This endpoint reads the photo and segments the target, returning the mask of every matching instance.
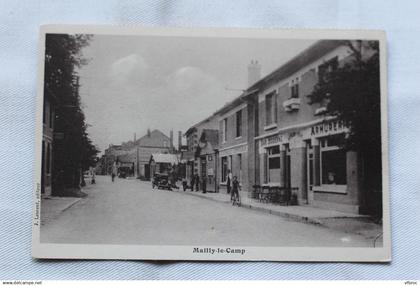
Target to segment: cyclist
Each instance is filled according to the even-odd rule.
[[[234,176],[232,180],[232,181],[231,200],[233,205],[236,203],[238,205],[240,205],[240,198],[239,194],[240,186],[238,179],[237,181],[237,176]]]

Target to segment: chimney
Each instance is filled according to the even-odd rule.
[[[251,60],[251,62],[248,66],[248,87],[252,86],[255,83],[260,80],[261,76],[261,66],[258,62],[257,60]]]
[[[182,131],[179,131],[178,134],[178,150],[181,151],[182,145]]]
[[[151,136],[151,132],[149,127],[147,130],[147,136],[150,137]]]
[[[172,151],[173,147],[173,130],[170,130],[170,148]]]
[[[135,144],[136,140],[136,133],[134,133],[134,141],[133,141]]]

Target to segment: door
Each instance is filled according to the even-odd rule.
[[[291,186],[291,164],[290,149],[288,145],[285,145],[285,149],[284,164],[285,169],[284,170],[284,187],[286,188],[290,188]]]
[[[207,180],[207,168],[206,157],[204,156],[205,157],[201,157],[200,162],[201,160],[201,178],[206,178]]]
[[[145,169],[145,177],[146,179],[150,179],[150,165],[148,164],[146,164],[144,165]]]

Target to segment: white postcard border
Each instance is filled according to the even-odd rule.
[[[233,28],[196,28],[162,27],[130,27],[83,25],[46,25],[40,27],[39,48],[38,80],[36,106],[36,132],[34,176],[32,246],[32,257],[37,258],[60,259],[120,259],[155,260],[213,260],[226,261],[230,260],[245,261],[267,261],[348,262],[389,262],[391,257],[390,215],[389,210],[389,163],[387,107],[387,66],[386,57],[387,53],[385,32],[377,30],[333,30],[291,29],[255,29]],[[379,40],[380,44],[381,107],[382,136],[383,198],[383,247],[373,248],[335,247],[243,247],[235,245],[217,246],[212,245],[168,246],[117,245],[103,244],[53,244],[40,242],[40,211],[41,195],[40,191],[41,163],[42,123],[44,75],[45,37],[46,33],[79,34],[77,33],[92,34],[121,35],[207,37],[236,38],[249,38],[256,39],[260,38],[287,39],[362,39]],[[194,253],[194,248],[223,249],[244,249],[245,253]]]

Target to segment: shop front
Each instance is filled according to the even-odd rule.
[[[220,186],[221,192],[227,193],[227,186],[229,170],[231,173],[232,177],[236,176],[240,184],[242,191],[248,191],[249,187],[249,182],[246,173],[248,173],[248,144],[242,144],[237,146],[227,148],[220,150],[219,154],[220,168]]]
[[[303,127],[297,128],[289,128],[273,135],[257,138],[256,142],[258,146],[260,166],[259,168],[260,180],[264,184],[298,189],[297,199],[299,204],[307,204],[319,207],[347,212],[358,213],[360,204],[360,182],[361,178],[357,153],[353,151],[348,151],[343,148],[343,143],[348,129],[342,121],[330,120],[329,121],[313,122]]]

